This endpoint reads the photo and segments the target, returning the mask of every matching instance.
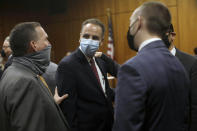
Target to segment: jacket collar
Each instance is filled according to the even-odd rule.
[[[167,48],[162,40],[157,40],[155,41],[154,41],[143,47],[138,53],[139,55],[142,51],[143,52],[150,49],[157,48],[166,48],[167,50]]]

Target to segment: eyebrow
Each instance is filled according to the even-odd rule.
[[[90,35],[86,33],[84,34],[82,35],[84,36],[88,36]]]

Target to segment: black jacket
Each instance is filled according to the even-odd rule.
[[[185,68],[189,76],[191,84],[190,87],[190,96],[189,94],[190,98],[190,121],[189,125],[190,131],[197,131],[197,59],[196,57],[180,51],[181,50],[176,49],[176,54],[174,55],[178,58]]]
[[[103,55],[102,58],[96,58],[96,61],[105,79],[106,95],[102,90],[85,56],[80,49],[78,49],[70,55],[62,59],[58,67],[57,71],[56,78],[59,94],[62,95],[68,92],[69,98],[62,102],[60,106],[69,123],[71,127],[72,131],[111,131],[112,126],[113,122],[113,111],[112,102],[114,99],[114,92],[110,89],[109,84],[107,78],[107,72],[116,77],[119,65],[107,57]]]

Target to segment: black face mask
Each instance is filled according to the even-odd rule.
[[[134,42],[134,38],[135,36],[130,34],[130,29],[129,27],[127,34],[128,46],[129,44],[130,49],[131,49],[137,52],[139,50],[135,47]]]
[[[168,36],[169,35],[164,34],[162,38],[163,41],[167,48],[169,48],[171,44],[169,41]]]
[[[2,57],[6,57],[5,51],[2,49],[1,51],[1,55]]]

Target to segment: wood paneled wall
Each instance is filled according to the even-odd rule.
[[[92,0],[80,0],[76,1],[72,0],[68,0],[68,6],[67,11],[65,14],[58,17],[56,16],[51,17],[53,20],[49,25],[51,24],[53,28],[49,29],[49,34],[52,34],[51,38],[57,37],[57,39],[50,40],[55,43],[55,51],[59,51],[54,53],[58,62],[64,56],[67,51],[72,51],[76,49],[79,44],[78,39],[79,41],[79,35],[81,27],[81,23],[88,18],[97,18],[104,22],[104,23],[107,28],[107,8],[111,9],[113,28],[115,47],[115,60],[122,64],[127,60],[136,54],[128,48],[126,36],[129,24],[129,18],[134,9],[144,2],[149,0],[98,0],[100,1]],[[157,0],[166,4],[168,7],[172,15],[172,22],[174,26],[177,36],[175,41],[175,45],[180,49],[188,53],[193,54],[193,48],[197,46],[197,26],[195,26],[195,21],[197,21],[197,4],[196,0]],[[100,50],[101,51],[106,52],[107,48],[107,36],[108,28],[106,31],[104,43]],[[63,34],[55,36],[54,31],[58,32]]]
[[[106,53],[107,47],[107,36],[108,32],[107,25],[107,8],[111,9],[113,29],[115,46],[115,58],[118,63],[122,64],[127,60],[135,55],[135,52],[130,50],[127,44],[126,34],[128,30],[129,22],[129,18],[134,9],[136,8],[144,2],[149,0],[67,0],[67,8],[65,13],[57,15],[50,15],[46,13],[32,13],[29,16],[26,12],[23,17],[23,15],[16,15],[14,16],[10,13],[6,15],[1,13],[0,16],[0,33],[4,34],[0,36],[0,42],[2,42],[4,38],[8,33],[13,25],[21,21],[26,21],[30,20],[34,21],[36,20],[41,21],[42,26],[43,25],[49,36],[49,39],[53,47],[52,55],[55,62],[59,62],[60,59],[65,56],[66,52],[70,51],[74,51],[79,45],[79,38],[81,26],[81,23],[85,20],[89,18],[97,18],[101,20],[105,25],[107,30],[106,30],[104,43],[100,49],[100,51]],[[179,49],[191,54],[193,54],[193,48],[197,46],[197,28],[196,24],[197,18],[197,0],[156,0],[162,2],[166,4],[171,12],[172,16],[172,22],[174,26],[177,36],[175,42],[175,44]]]

